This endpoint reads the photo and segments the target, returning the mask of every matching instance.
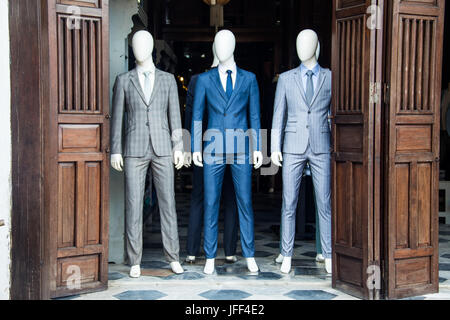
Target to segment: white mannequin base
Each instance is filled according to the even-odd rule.
[[[229,256],[225,258],[226,260],[226,262],[230,263],[234,263],[238,261],[237,257],[235,256]]]
[[[326,259],[325,260],[325,268],[327,273],[330,274],[332,273],[332,259],[330,258]]]
[[[196,257],[194,256],[187,256],[186,261],[188,263],[194,263],[196,259]]]
[[[316,259],[315,258],[316,262],[323,263],[325,262],[325,260],[322,254],[317,254]]]
[[[285,257],[281,254],[279,254],[279,255],[275,260],[275,261],[277,264],[281,264],[283,262],[284,258]]]
[[[141,276],[141,272],[140,265],[135,265],[131,267],[129,275],[132,278],[139,278]]]
[[[248,269],[251,273],[255,273],[259,271],[259,269],[256,262],[254,258],[247,258],[247,265]]]
[[[214,273],[215,269],[215,259],[206,259],[206,263],[204,269],[204,273],[208,275],[212,275]]]
[[[284,257],[280,271],[285,274],[289,274],[291,270],[292,257]]]
[[[171,265],[170,266],[172,270],[175,274],[180,274],[184,273],[184,270],[179,262],[173,262],[169,264]]]

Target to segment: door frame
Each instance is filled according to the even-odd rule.
[[[14,85],[11,90],[12,128],[12,136],[16,137],[12,143],[13,164],[12,169],[12,238],[11,297],[17,299],[49,299],[52,281],[50,275],[53,269],[52,263],[51,238],[49,227],[54,222],[48,213],[55,204],[48,191],[54,188],[56,174],[51,164],[54,160],[48,145],[55,142],[50,133],[55,127],[56,122],[52,123],[55,119],[45,114],[45,108],[51,103],[56,103],[50,98],[55,89],[51,83],[53,74],[50,67],[54,57],[48,54],[49,46],[49,37],[48,26],[49,13],[44,9],[49,0],[25,0],[21,1],[10,1],[10,20],[11,58],[11,83],[26,85],[26,95],[20,87]],[[375,191],[372,201],[373,246],[372,259],[375,264],[381,266],[381,279],[386,279],[388,270],[385,266],[383,252],[386,248],[386,223],[381,213],[386,195],[383,186],[385,182],[383,174],[387,168],[382,155],[386,152],[382,129],[378,129],[386,120],[382,112],[388,87],[377,87],[377,83],[384,83],[386,57],[383,47],[388,43],[387,32],[377,31],[371,41],[376,49],[371,53],[377,57],[371,67],[373,74],[371,81],[375,85],[374,92],[378,99],[374,106],[373,120],[376,126],[372,130],[375,143],[370,146],[375,151],[375,157],[371,159],[374,173],[373,187]],[[38,61],[29,55],[30,49],[39,55]],[[109,76],[103,79],[105,87],[109,88]],[[104,93],[105,101],[109,101],[109,90]],[[375,292],[372,298],[382,298],[381,294]],[[107,191],[104,201],[108,206],[109,195]],[[384,3],[384,0],[372,0],[376,3]],[[389,14],[385,14],[384,21],[385,26]],[[387,13],[387,6],[383,6],[383,12]],[[105,69],[109,71],[109,64],[105,63]],[[24,43],[30,44],[25,49]],[[20,71],[27,69],[26,74]]]

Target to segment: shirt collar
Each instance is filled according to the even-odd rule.
[[[136,67],[137,71],[139,72],[137,73],[143,74],[147,72],[149,72],[153,74],[155,73],[156,69],[155,65],[153,64],[152,64],[149,69],[145,69],[142,67],[138,65]]]
[[[300,71],[302,76],[305,76],[306,74],[310,69],[309,69],[302,63],[300,66]],[[317,76],[320,70],[320,66],[317,62],[316,65],[310,70],[312,71],[314,76]]]
[[[232,75],[236,75],[237,71],[237,67],[236,63],[234,63],[230,66],[228,66],[226,67],[220,64],[219,64],[218,68],[219,72],[225,75],[227,75],[227,71],[230,70],[232,71]]]

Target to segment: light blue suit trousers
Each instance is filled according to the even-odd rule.
[[[289,190],[289,192],[283,192],[282,211],[281,250],[281,254],[286,257],[292,257],[295,238],[296,212],[298,201],[298,195],[305,165],[309,160],[314,188],[317,210],[319,219],[320,241],[324,258],[331,258],[331,217],[330,213],[331,193],[331,166],[331,158],[329,153],[323,154],[314,154],[309,146],[304,154],[284,154],[284,159],[282,170],[283,186],[283,190]]]
[[[324,258],[331,258],[331,141],[328,117],[330,110],[332,88],[331,83],[331,70],[320,68],[317,85],[310,103],[307,102],[304,86],[301,75],[301,67],[281,74],[278,83],[275,101],[271,143],[272,152],[283,152],[284,159],[282,172],[283,180],[283,191],[281,245],[282,256],[291,257],[293,253],[295,234],[295,218],[298,201],[299,190],[305,165],[309,161],[315,192],[316,206],[318,211],[322,252]]]

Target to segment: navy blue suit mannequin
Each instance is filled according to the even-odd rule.
[[[260,111],[259,90],[255,75],[251,73],[238,68],[234,61],[234,52],[236,44],[236,40],[232,32],[228,30],[222,30],[216,34],[214,42],[214,49],[220,63],[218,68],[199,75],[195,92],[192,125],[192,147],[194,164],[199,167],[204,167],[204,183],[205,187],[204,200],[204,250],[207,257],[204,270],[204,274],[213,274],[215,269],[214,262],[217,254],[218,222],[220,199],[225,171],[229,167],[231,171],[238,208],[241,244],[243,255],[246,259],[248,269],[251,273],[260,271],[254,258],[255,253],[254,238],[254,222],[251,191],[252,185],[252,163],[254,162],[256,170],[262,166],[263,156],[260,150]],[[207,114],[207,129],[203,140],[203,124],[205,120]],[[254,158],[250,158],[249,143],[252,149]]]
[[[193,257],[199,255],[202,231],[204,215],[204,179],[203,168],[194,166],[193,171],[193,187],[191,195],[191,203],[189,219],[187,245],[187,255]],[[230,257],[235,256],[236,252],[238,236],[238,229],[239,225],[238,220],[235,193],[230,170],[228,169],[225,173],[223,190],[228,191],[223,193],[224,227],[224,232],[223,239],[225,256]],[[194,75],[190,81],[187,94],[185,116],[185,129],[191,132],[193,105],[198,75]]]
[[[255,75],[238,68],[236,85],[229,99],[222,87],[218,69],[214,69],[199,76],[197,82],[194,103],[192,129],[193,127],[192,144],[194,153],[202,151],[202,128],[204,113],[207,109],[208,119],[208,130],[220,133],[225,141],[226,134],[225,130],[243,129],[243,135],[250,127],[256,133],[253,137],[258,137],[260,129],[260,111],[259,90]],[[204,247],[207,259],[215,259],[217,251],[218,218],[220,198],[225,170],[227,166],[225,156],[228,160],[230,155],[234,158],[234,163],[230,165],[234,184],[238,207],[242,250],[245,258],[253,258],[255,253],[254,242],[254,222],[251,192],[251,183],[252,167],[248,148],[241,154],[234,153],[240,147],[235,145],[231,153],[223,154],[227,145],[224,140],[222,151],[209,153],[205,151],[204,177],[205,191],[205,218]],[[252,148],[259,150],[259,139],[253,139]],[[206,142],[203,148],[208,149],[211,143]]]

